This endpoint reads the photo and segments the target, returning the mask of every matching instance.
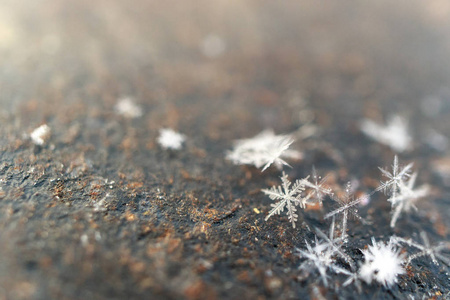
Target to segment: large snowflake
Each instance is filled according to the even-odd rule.
[[[263,171],[273,164],[279,169],[284,165],[290,166],[284,159],[299,159],[303,156],[300,152],[288,149],[295,140],[289,135],[275,135],[272,130],[266,130],[252,138],[237,140],[232,151],[228,151],[226,154],[226,158],[235,164],[242,165],[244,164],[253,165],[258,168],[262,168]]]

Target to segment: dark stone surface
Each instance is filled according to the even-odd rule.
[[[415,150],[399,155],[402,163],[414,161],[419,174],[418,182],[432,185],[433,195],[419,203],[419,212],[400,217],[395,229],[389,228],[390,208],[385,196],[377,193],[360,214],[375,224],[370,226],[350,220],[348,251],[357,261],[363,259],[360,250],[374,237],[383,241],[393,234],[416,239],[423,229],[434,243],[449,239],[450,197],[450,157],[448,148],[437,149],[427,143],[430,129],[450,138],[450,7],[446,1],[378,1],[364,4],[351,1],[306,2],[242,1],[12,1],[0,2],[0,150],[0,299],[308,299],[321,299],[319,293],[328,299],[404,299],[410,296],[439,299],[449,290],[448,266],[435,266],[426,257],[413,262],[398,284],[390,290],[376,284],[364,286],[360,296],[354,287],[339,288],[345,277],[337,275],[330,277],[331,287],[325,288],[315,272],[306,277],[297,269],[301,260],[294,255],[296,247],[304,247],[304,239],[313,239],[312,226],[326,230],[330,224],[322,218],[333,206],[328,199],[321,210],[302,211],[297,229],[293,229],[285,216],[277,216],[264,223],[271,201],[259,191],[279,182],[279,172],[272,168],[263,173],[253,168],[233,166],[223,158],[234,139],[250,137],[269,127],[280,133],[295,132],[312,115],[320,131],[312,137],[296,143],[293,147],[304,152],[305,158],[285,171],[293,178],[308,175],[314,164],[320,174],[330,174],[330,186],[342,186],[349,180],[359,179],[358,192],[371,192],[380,178],[377,166],[390,166],[394,155],[390,149],[366,138],[358,131],[358,122],[364,117],[380,120],[395,112],[409,118]],[[189,137],[183,151],[166,152],[155,143],[160,127],[172,127]],[[116,114],[113,107],[121,96],[131,96],[143,109],[143,117],[130,120]],[[202,41],[211,33],[225,41],[225,52],[216,57],[206,57],[201,50]],[[33,129],[46,122],[52,129],[52,138],[43,146],[35,146],[27,136]],[[99,212],[94,208],[103,201]]]

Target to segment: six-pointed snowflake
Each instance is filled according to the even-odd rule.
[[[264,189],[262,190],[270,199],[278,202],[271,204],[272,208],[271,210],[265,219],[267,221],[272,215],[277,214],[281,214],[286,206],[287,212],[288,217],[292,224],[293,228],[295,228],[295,223],[297,220],[298,216],[295,211],[297,211],[296,206],[305,207],[305,202],[303,197],[302,199],[302,193],[304,190],[304,180],[297,180],[293,185],[289,180],[287,175],[283,171],[281,178],[282,182],[282,186],[273,187],[270,189]]]
[[[410,176],[410,171],[414,163],[411,163],[401,169],[399,168],[398,159],[397,155],[394,155],[394,161],[392,167],[392,173],[386,170],[379,168],[383,176],[387,177],[387,181],[382,181],[381,184],[375,191],[383,190],[383,191],[391,196],[390,200],[393,204],[396,202],[397,194],[401,187],[405,185],[405,181],[404,180]]]
[[[307,249],[305,250],[300,249],[296,249],[300,258],[304,258],[306,259],[298,268],[303,271],[309,272],[314,269],[318,270],[323,282],[325,286],[328,286],[327,274],[327,270],[330,270],[336,273],[351,275],[351,272],[347,271],[346,269],[342,268],[335,264],[336,259],[335,257],[336,253],[336,249],[328,244],[330,243],[319,243],[316,236],[315,241],[315,246],[313,247],[305,240],[306,245]]]
[[[356,199],[354,199],[352,192],[352,188],[350,183],[348,183],[345,190],[345,194],[340,197],[336,196],[331,198],[338,203],[339,207],[325,215],[325,219],[332,217],[338,214],[342,214],[341,238],[345,241],[347,240],[347,227],[348,217],[351,216],[363,222],[365,221],[359,216],[357,208],[355,206],[361,203],[365,198],[361,197]]]
[[[331,189],[325,186],[326,178],[322,178],[318,176],[316,171],[314,167],[313,166],[312,177],[311,175],[312,181],[306,180],[304,181],[305,186],[308,190],[305,199],[308,203],[317,203],[320,205],[322,205],[323,198],[327,195],[331,195],[333,194]]]

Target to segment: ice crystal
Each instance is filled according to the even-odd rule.
[[[395,204],[396,200],[397,194],[401,187],[405,185],[405,179],[410,176],[410,171],[414,163],[411,163],[406,166],[402,168],[399,167],[397,155],[394,155],[394,161],[392,167],[392,173],[386,170],[379,168],[383,176],[387,177],[387,181],[382,181],[381,184],[375,191],[383,190],[385,194],[390,194],[391,198],[391,203]]]
[[[325,286],[328,286],[327,274],[327,270],[330,270],[336,273],[351,275],[351,272],[336,265],[335,260],[336,249],[332,247],[327,243],[319,243],[316,236],[315,241],[315,245],[313,248],[305,239],[306,246],[306,250],[296,249],[300,258],[307,258],[298,268],[303,271],[309,272],[314,269],[317,269]]]
[[[427,185],[423,185],[418,188],[414,189],[414,186],[417,175],[415,172],[410,178],[407,183],[408,184],[402,183],[400,186],[400,192],[396,196],[392,196],[387,200],[392,203],[393,214],[390,225],[393,229],[399,217],[401,212],[409,212],[413,208],[416,210],[415,202],[420,199],[428,195],[429,191],[429,187]]]
[[[122,115],[126,118],[132,119],[135,118],[141,117],[143,113],[141,107],[134,103],[132,99],[129,97],[124,97],[126,98],[119,99],[119,100],[115,107],[115,110],[118,114]]]
[[[330,226],[329,232],[329,236],[328,236],[318,228],[315,228],[317,236],[318,236],[323,239],[325,244],[330,248],[334,250],[335,254],[340,257],[349,265],[352,270],[355,270],[355,265],[353,261],[350,256],[345,253],[341,248],[343,244],[343,242],[342,238],[335,238],[334,236],[335,224],[335,218],[333,217],[332,223]]]
[[[30,135],[30,137],[33,143],[37,145],[42,145],[50,138],[51,132],[51,128],[46,124],[44,124],[34,129]]]
[[[304,182],[305,186],[305,187],[309,189],[305,198],[305,201],[312,201],[319,204],[320,205],[322,205],[322,201],[325,196],[328,195],[332,195],[332,190],[329,188],[325,187],[326,177],[322,179],[321,177],[317,175],[315,168],[313,168],[312,174],[311,179],[312,177],[312,181],[307,180]]]
[[[275,214],[281,214],[286,206],[288,218],[291,222],[294,229],[295,227],[295,223],[297,220],[298,216],[296,213],[297,209],[296,206],[305,207],[305,201],[302,197],[302,193],[305,188],[305,181],[308,179],[296,180],[293,185],[289,180],[287,175],[283,171],[281,178],[282,184],[279,186],[274,186],[269,189],[263,189],[262,192],[269,196],[270,199],[278,202],[271,204],[272,209],[271,210],[265,219],[266,221]]]
[[[393,237],[393,241],[397,243],[404,243],[411,247],[419,249],[420,251],[412,255],[408,256],[406,261],[408,265],[412,260],[424,256],[429,256],[434,264],[439,265],[438,259],[450,266],[450,259],[441,254],[440,252],[445,249],[450,250],[450,242],[442,242],[434,246],[431,246],[428,237],[425,232],[421,231],[420,235],[423,241],[423,244],[420,244],[410,239],[406,239],[399,237]]]
[[[160,129],[160,134],[158,138],[158,143],[165,149],[169,149],[178,150],[182,148],[182,145],[186,138],[185,135],[179,133],[169,128],[162,128],[164,129]]]
[[[397,115],[394,115],[388,120],[387,125],[381,125],[373,121],[368,119],[364,119],[361,123],[361,131],[373,139],[383,144],[387,145],[397,152],[401,152],[412,149],[412,138],[408,131],[408,124],[406,120]]]
[[[391,287],[397,280],[398,276],[405,273],[403,266],[404,262],[404,255],[400,254],[400,250],[396,248],[394,241],[390,240],[386,245],[384,242],[376,242],[374,238],[372,238],[372,245],[369,245],[367,250],[361,250],[364,256],[365,260],[359,271],[359,277],[369,284],[373,281],[377,281],[387,287]]]
[[[233,150],[226,153],[226,158],[235,164],[242,165],[244,164],[253,165],[258,168],[262,168],[263,171],[273,164],[279,169],[281,169],[283,165],[290,165],[283,159],[300,159],[302,155],[300,152],[288,149],[295,140],[289,135],[275,135],[272,130],[266,130],[252,138],[239,140],[236,141]]]
[[[347,228],[348,217],[351,216],[359,220],[365,222],[358,214],[357,208],[354,207],[362,202],[366,198],[362,197],[354,199],[352,192],[351,184],[348,182],[345,192],[344,196],[340,197],[336,196],[332,197],[333,200],[338,203],[339,207],[325,215],[325,219],[332,217],[338,214],[342,214],[342,226],[341,230],[342,232],[341,237],[345,242],[347,238],[346,232]]]

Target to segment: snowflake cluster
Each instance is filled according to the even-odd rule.
[[[417,177],[417,173],[410,175],[410,171],[413,165],[412,163],[402,168],[399,167],[397,155],[396,157],[395,155],[392,167],[392,173],[386,170],[380,168],[380,170],[387,179],[386,181],[382,181],[380,186],[376,191],[382,190],[389,195],[388,201],[391,203],[393,214],[390,225],[393,229],[402,211],[403,212],[409,212],[413,208],[417,210],[415,203],[419,200],[427,196],[429,192],[429,188],[427,185],[423,185],[418,188],[414,188],[415,182]]]
[[[331,199],[338,207],[324,215],[324,219],[333,219],[328,236],[316,227],[314,243],[305,240],[305,249],[296,249],[298,256],[303,260],[299,267],[302,272],[310,273],[317,270],[325,286],[329,285],[329,273],[341,274],[349,277],[342,285],[346,286],[354,283],[360,291],[362,281],[370,284],[375,282],[390,289],[398,280],[399,276],[406,273],[405,266],[418,257],[427,256],[435,263],[439,260],[449,265],[450,260],[440,252],[450,249],[450,243],[442,243],[431,247],[425,233],[421,233],[423,245],[411,240],[393,236],[388,242],[377,241],[372,236],[372,244],[360,250],[364,257],[363,261],[358,262],[345,252],[344,247],[348,241],[348,221],[351,217],[369,225],[358,213],[358,207],[367,204],[368,200],[377,192],[384,192],[392,208],[392,215],[390,226],[394,227],[402,212],[408,213],[412,209],[417,210],[416,202],[430,194],[428,185],[415,187],[417,172],[412,173],[413,164],[411,163],[403,167],[399,166],[398,157],[395,155],[391,171],[380,168],[383,179],[373,192],[359,197],[354,196],[354,189],[349,182],[343,190],[334,191],[327,185],[326,178],[322,179],[313,168],[312,175],[291,182],[286,173],[282,172],[280,185],[262,190],[273,202],[265,220],[285,212],[294,229],[299,218],[299,209],[304,209],[309,205],[318,205],[322,207],[324,199]],[[227,158],[236,164],[249,164],[264,170],[273,164],[279,169],[288,164],[284,159],[300,157],[300,153],[288,149],[294,140],[288,135],[276,135],[271,131],[264,131],[253,138],[237,141],[233,150],[227,153]],[[389,144],[400,152],[410,146],[403,126],[399,120],[394,120],[383,132],[386,144],[391,139],[390,135],[404,135],[402,144]],[[402,244],[420,251],[408,256],[400,250]],[[339,236],[335,236],[335,217],[340,217]],[[375,130],[374,124],[366,123],[365,130],[369,133],[371,127]]]

